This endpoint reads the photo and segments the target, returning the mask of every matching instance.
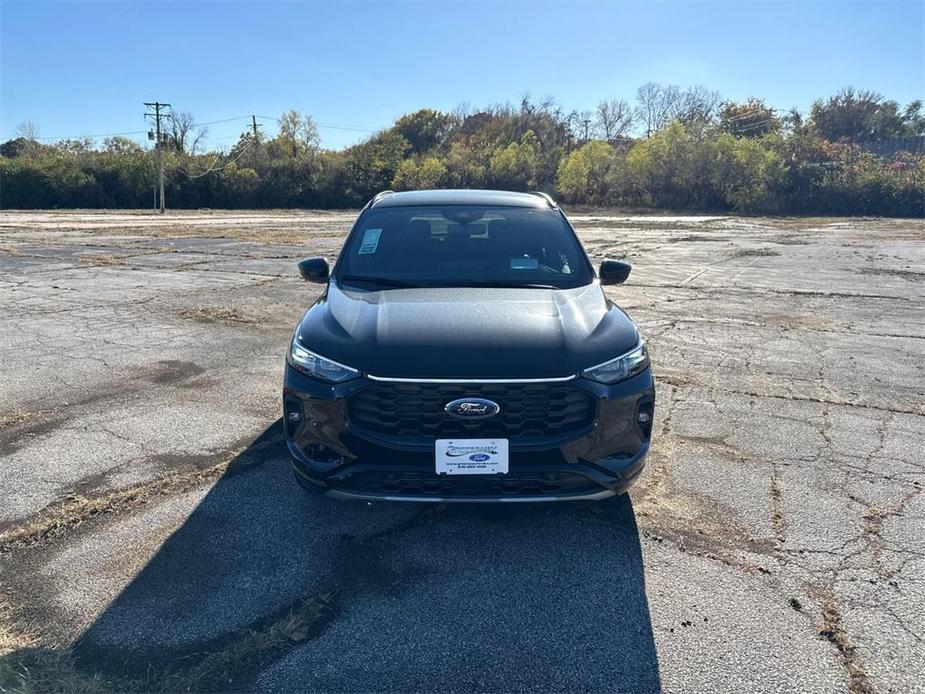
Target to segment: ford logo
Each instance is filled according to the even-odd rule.
[[[486,454],[474,454],[469,456],[469,460],[475,462],[484,462],[489,460],[490,456]]]
[[[462,398],[448,403],[445,407],[445,411],[452,416],[470,420],[487,418],[496,414],[501,410],[498,404],[490,400],[478,398]]]

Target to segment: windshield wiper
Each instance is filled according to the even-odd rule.
[[[344,275],[339,277],[340,280],[346,282],[358,282],[379,285],[379,286],[397,288],[416,288],[420,286],[410,282],[383,277],[359,275]]]

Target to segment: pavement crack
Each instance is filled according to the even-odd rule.
[[[786,542],[786,522],[783,509],[783,505],[780,484],[780,477],[777,463],[772,461],[769,485],[770,511],[770,520],[773,533],[777,544],[776,551],[779,554],[781,546]]]
[[[209,467],[181,474],[171,474],[137,485],[96,496],[72,495],[50,505],[24,523],[10,527],[0,532],[0,556],[21,548],[47,544],[54,541],[81,525],[99,517],[129,512],[155,501],[184,493],[213,482],[224,475],[235,474],[266,461],[254,455],[282,443],[283,436],[275,436],[252,445],[220,454],[220,461]]]
[[[857,652],[857,648],[844,628],[841,611],[832,593],[823,601],[822,626],[819,631],[819,635],[825,638],[836,647],[839,653],[842,665],[848,678],[848,686],[850,694],[872,694],[873,690],[866,669]]]

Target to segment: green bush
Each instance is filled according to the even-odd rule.
[[[602,205],[646,205],[658,208],[736,211],[746,213],[848,214],[925,216],[925,156],[901,153],[890,158],[876,156],[847,140],[831,142],[820,135],[820,129],[843,134],[874,127],[851,125],[879,115],[869,107],[873,96],[842,96],[815,108],[815,119],[803,124],[795,114],[778,119],[759,99],[740,104],[726,102],[713,120],[670,121],[646,139],[578,140],[578,115],[562,113],[552,102],[535,103],[526,98],[518,108],[502,106],[463,116],[425,109],[402,117],[392,126],[343,151],[320,150],[313,120],[294,111],[281,117],[279,135],[270,139],[243,137],[225,157],[218,153],[190,155],[175,147],[165,154],[168,206],[178,208],[357,207],[384,188],[403,190],[445,187],[550,191],[571,203]],[[0,208],[100,207],[105,208],[142,208],[151,206],[157,178],[155,153],[125,138],[113,137],[96,150],[86,138],[45,145],[22,137],[0,144]],[[919,102],[912,103],[901,114],[891,107],[887,131],[914,135],[925,128]]]

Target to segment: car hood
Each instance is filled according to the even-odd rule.
[[[326,295],[317,301],[306,313],[297,329],[301,341],[308,349],[372,375],[384,377],[470,379],[551,378],[571,375],[630,350],[638,340],[636,328],[627,315],[607,299],[598,283],[570,290],[514,288],[425,288],[366,291],[341,288],[332,282]]]

